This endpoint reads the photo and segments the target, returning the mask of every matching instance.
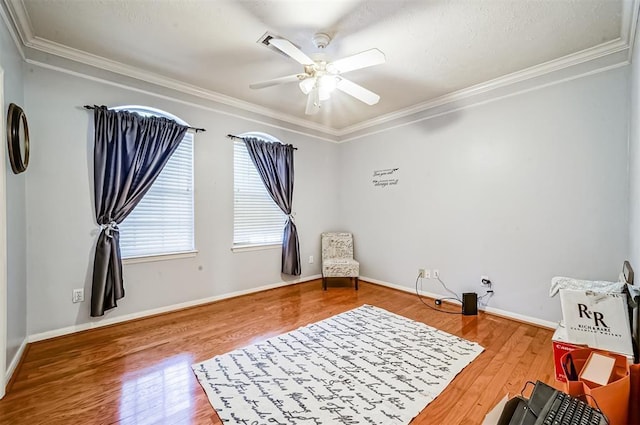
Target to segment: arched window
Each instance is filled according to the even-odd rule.
[[[251,159],[243,141],[236,138],[234,142],[234,238],[233,243],[236,248],[265,245],[278,245],[282,243],[283,232],[286,216],[275,203],[267,191]],[[269,134],[255,132],[241,134],[240,137],[255,137],[269,142],[282,143],[277,139]]]
[[[141,201],[120,225],[120,245],[122,258],[144,257],[191,252],[195,251],[194,234],[193,157],[193,133],[188,131],[152,186]],[[188,125],[185,121],[161,110],[142,106],[120,106],[112,109],[134,112],[144,116],[157,116],[171,119],[183,125]]]

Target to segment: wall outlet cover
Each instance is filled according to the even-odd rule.
[[[75,303],[84,302],[84,289],[74,289],[72,293],[72,302]]]

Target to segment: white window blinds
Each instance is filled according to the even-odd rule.
[[[235,140],[234,145],[234,247],[257,245],[280,244],[282,240],[285,221],[285,215],[272,199],[268,193],[254,165],[242,140]]]
[[[152,186],[140,202],[125,220],[120,225],[120,243],[122,258],[128,258],[168,254],[192,251],[195,249],[194,242],[193,152],[193,133],[186,133],[183,140],[169,160]]]

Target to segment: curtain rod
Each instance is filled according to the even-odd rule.
[[[242,137],[230,134],[226,134],[228,135],[225,137],[232,139],[239,139],[243,140],[245,138],[243,137]],[[294,150],[298,150],[298,148],[294,147],[293,148]]]
[[[185,126],[189,129],[193,130],[197,133],[198,132],[204,132],[207,130],[203,128],[198,128],[189,126]],[[84,104],[84,108],[88,110],[92,110],[97,108],[97,106],[85,105]]]

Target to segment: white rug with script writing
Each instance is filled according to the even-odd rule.
[[[193,370],[223,423],[254,425],[357,424],[407,424],[446,388],[456,375],[484,350],[480,345],[373,306],[366,305],[298,329],[193,365]]]

